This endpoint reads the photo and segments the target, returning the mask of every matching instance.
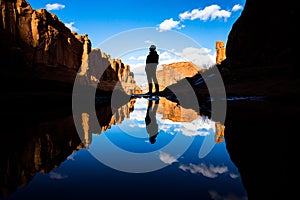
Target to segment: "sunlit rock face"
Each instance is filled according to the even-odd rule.
[[[85,84],[96,88],[103,91],[112,91],[118,89],[124,91],[126,94],[141,93],[141,89],[137,86],[135,81],[133,72],[130,71],[130,66],[125,64],[119,59],[114,59],[109,55],[97,48],[96,48],[91,51],[87,57],[83,60],[81,68],[78,74],[78,79],[81,84]]]
[[[226,59],[226,50],[224,42],[218,40],[217,42],[216,40],[216,64],[219,65],[220,65],[222,61]]]
[[[3,70],[9,74],[11,78],[21,76],[27,78],[33,78],[73,83],[77,71],[81,65],[82,58],[86,57],[90,51],[91,45],[87,35],[79,35],[68,28],[54,15],[44,9],[34,10],[25,0],[2,0],[0,6],[1,10],[0,35],[1,53],[4,57],[0,61]]]
[[[187,77],[192,77],[197,74],[201,71],[203,71],[206,69],[201,68],[190,62],[178,62],[174,63],[168,64],[163,64],[163,69],[157,71],[157,75],[158,81],[160,85],[160,90],[162,90],[166,87],[170,85],[174,84],[183,79]]]
[[[136,86],[133,73],[130,70],[130,66],[125,64],[119,59],[114,59],[99,49],[91,49],[91,42],[86,34],[80,35],[72,31],[55,15],[44,9],[33,10],[25,0],[3,0],[0,4],[1,11],[0,32],[0,54],[6,59],[1,59],[2,73],[7,80],[1,80],[12,82],[21,78],[25,82],[36,80],[50,81],[50,85],[58,90],[60,88],[51,83],[62,83],[72,85],[78,72],[80,77],[79,82],[85,85],[93,86],[97,86],[99,90],[111,91],[115,89],[122,89],[126,94],[137,93],[141,93],[140,89]]]

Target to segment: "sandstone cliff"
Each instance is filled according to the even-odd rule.
[[[175,63],[167,64],[163,64],[163,69],[157,71],[157,76],[160,87],[160,90],[164,90],[167,86],[174,84],[183,79],[187,77],[192,77],[199,73],[201,71],[205,71],[205,69],[197,66],[194,64],[190,62],[177,62]]]
[[[1,87],[8,92],[13,92],[20,89],[20,81],[22,84],[22,90],[28,94],[30,90],[39,93],[43,92],[48,94],[50,89],[56,95],[60,93],[70,94],[76,76],[78,71],[83,78],[82,83],[93,87],[100,80],[101,84],[98,84],[98,89],[108,91],[119,89],[128,94],[141,91],[135,84],[134,76],[129,66],[124,64],[120,59],[114,59],[97,49],[92,50],[90,41],[87,34],[80,35],[72,31],[64,25],[57,16],[44,9],[35,10],[24,0],[2,0],[0,3],[1,12],[0,31],[0,53],[1,57],[0,62],[3,77]],[[2,86],[8,82],[10,87]],[[98,76],[103,73],[102,77]]]
[[[124,92],[129,95],[135,93],[141,93],[141,89],[137,86],[135,81],[133,72],[130,71],[130,66],[123,63],[121,59],[117,59],[111,58],[111,56],[101,51],[100,49],[96,48],[91,51],[87,57],[83,60],[81,68],[78,74],[78,77],[81,83],[99,89],[99,90],[109,92],[117,89]]]
[[[0,31],[0,52],[1,56],[0,63],[6,79],[23,79],[28,80],[37,79],[51,81],[55,81],[67,83],[73,83],[77,71],[81,65],[82,60],[90,51],[91,45],[90,41],[86,35],[79,35],[75,32],[71,32],[55,15],[50,13],[44,9],[35,10],[24,0],[2,0],[0,3],[1,12]]]

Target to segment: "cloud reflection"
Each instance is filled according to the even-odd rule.
[[[50,179],[52,179],[59,180],[68,178],[68,176],[60,174],[61,173],[52,172],[51,171],[49,175]]]
[[[175,162],[178,162],[178,160],[174,157],[169,154],[164,152],[160,152],[159,157],[161,161],[165,163],[170,165]]]
[[[188,165],[182,164],[178,167],[184,171],[191,172],[189,173],[196,174],[201,174],[206,177],[210,178],[214,178],[218,177],[219,174],[222,174],[228,172],[228,167],[226,166],[215,166],[211,164],[208,167],[206,164],[202,163],[197,165],[191,163]]]

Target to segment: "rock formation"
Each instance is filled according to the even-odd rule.
[[[10,83],[12,87],[3,89],[8,90],[19,87],[19,82],[23,82],[23,89],[34,90],[39,93],[50,88],[56,92],[60,91],[71,94],[73,84],[78,71],[85,79],[82,84],[95,85],[100,79],[102,84],[98,84],[98,89],[108,91],[112,91],[116,85],[129,94],[140,91],[135,84],[134,77],[128,65],[123,64],[120,59],[113,59],[108,55],[98,49],[92,50],[90,41],[87,34],[80,35],[72,31],[61,22],[57,16],[44,9],[35,10],[24,0],[4,0],[0,2],[1,13],[0,30],[0,54],[4,57],[0,61],[3,77],[1,83]],[[100,73],[104,73],[102,77],[99,77]],[[18,83],[13,82],[12,80],[18,80]],[[30,92],[26,90],[26,95]]]
[[[157,71],[157,76],[160,87],[160,90],[164,90],[167,86],[174,84],[183,79],[187,77],[192,77],[199,73],[200,71],[204,71],[206,69],[201,68],[190,62],[178,62],[174,63],[168,64],[163,64],[163,69]]]
[[[0,5],[1,11],[0,33],[1,35],[0,43],[1,45],[0,52],[3,57],[0,62],[7,79],[21,78],[23,80],[30,80],[35,79],[68,83],[72,83],[81,64],[82,59],[90,52],[91,45],[90,41],[86,35],[79,35],[68,28],[53,14],[44,9],[35,10],[24,0],[3,0]]]
[[[91,51],[87,57],[83,60],[81,68],[78,74],[78,77],[81,83],[81,84],[85,84],[103,91],[109,92],[117,89],[123,91],[129,95],[135,93],[141,93],[141,89],[136,85],[134,78],[134,74],[130,70],[130,66],[125,64],[119,59],[114,59],[109,55],[103,52],[100,49],[96,48]]]
[[[290,140],[297,131],[292,124],[298,124],[298,118],[299,108],[297,100],[299,96],[299,77],[294,63],[296,56],[293,41],[296,31],[292,30],[293,25],[292,21],[296,19],[294,6],[288,2],[283,2],[246,0],[244,9],[240,17],[234,24],[229,34],[226,49],[226,58],[222,63],[220,67],[223,76],[226,89],[228,95],[243,96],[262,96],[266,98],[262,101],[228,101],[225,139],[228,151],[232,160],[240,171],[243,183],[248,193],[248,199],[293,199],[290,182],[290,148]]]
[[[220,65],[222,61],[226,59],[226,50],[224,42],[218,40],[217,42],[216,40],[216,64],[219,65]]]

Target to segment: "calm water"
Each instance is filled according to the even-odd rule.
[[[144,98],[137,98],[118,108],[111,110],[110,104],[97,108],[97,125],[93,120],[89,112],[80,113],[55,119],[47,119],[32,121],[31,126],[16,127],[16,130],[28,135],[21,137],[19,141],[9,145],[7,155],[2,157],[1,172],[1,192],[6,196],[2,199],[193,199],[247,199],[247,194],[241,182],[239,171],[231,161],[226,148],[226,142],[216,129],[216,123],[208,118],[191,109],[183,108],[179,105],[164,98],[157,100],[150,101]],[[80,128],[74,126],[74,120]],[[156,124],[158,131],[157,136],[155,130]],[[150,121],[147,129],[146,124]]]

